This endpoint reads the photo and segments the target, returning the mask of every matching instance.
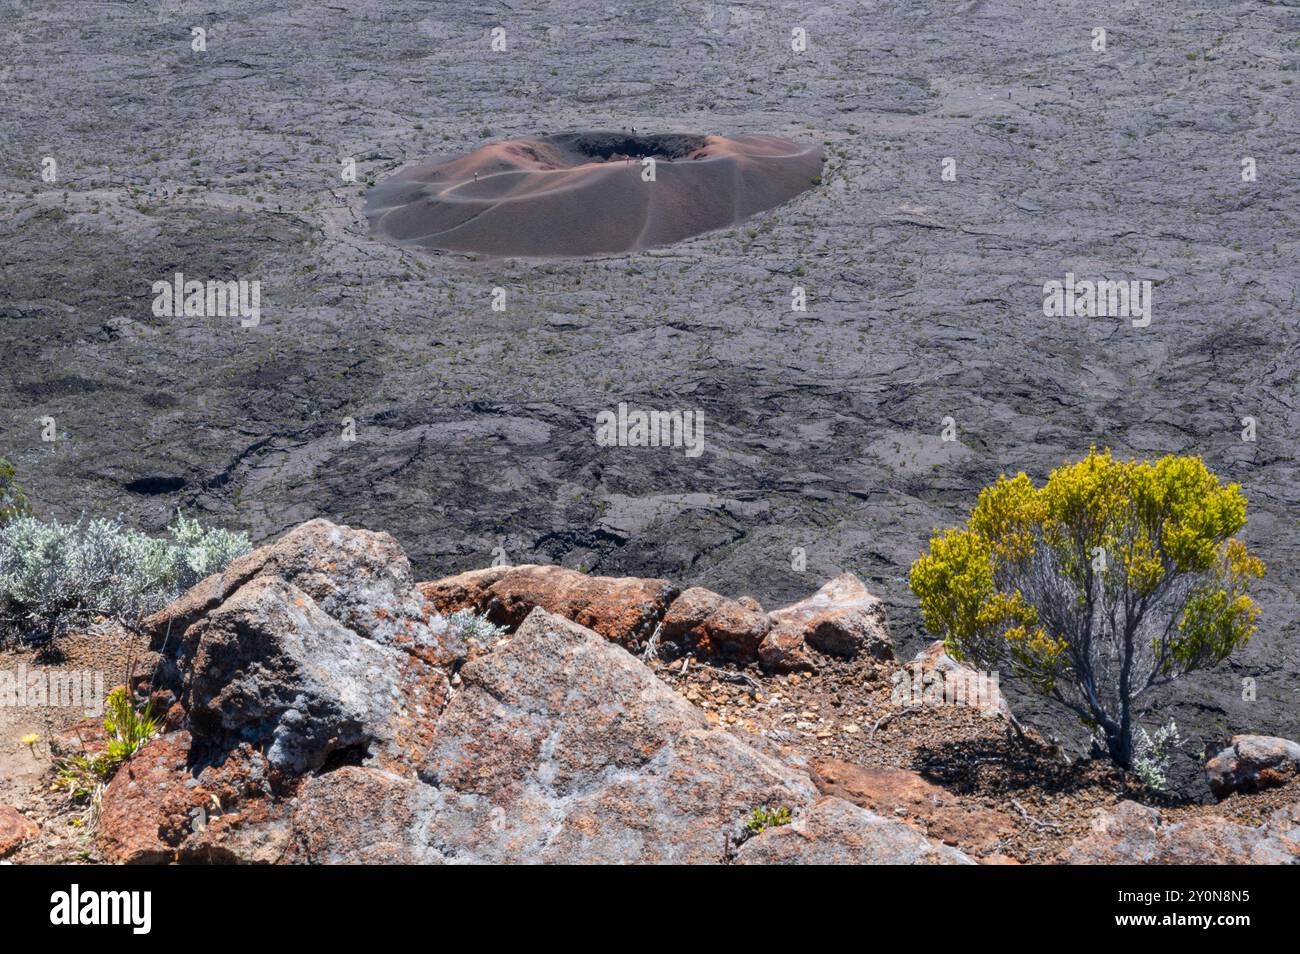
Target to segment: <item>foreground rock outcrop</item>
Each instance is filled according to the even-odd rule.
[[[419,590],[439,614],[467,610],[486,615],[492,622],[514,630],[535,607],[573,620],[636,653],[652,644],[655,651],[673,656],[683,653],[743,664],[758,662],[767,673],[784,673],[816,669],[818,657],[893,659],[884,606],[853,573],[842,574],[802,601],[768,613],[751,597],[729,598],[699,586],[681,591],[667,580],[589,576],[564,567],[523,565],[486,568],[419,584]]]
[[[932,842],[912,830],[834,797],[828,797],[818,801],[788,826],[769,829],[740,847],[736,860],[740,864],[809,864],[820,865],[903,864],[974,864],[972,860],[955,849]]]
[[[800,761],[763,740],[720,729],[623,647],[639,647],[664,620],[682,619],[714,649],[732,645],[755,653],[762,637],[729,642],[750,625],[765,633],[772,624],[756,605],[695,594],[674,618],[676,590],[664,581],[608,581],[543,567],[497,568],[418,587],[392,538],[316,520],[239,560],[149,620],[159,667],[154,691],[175,698],[174,730],[151,742],[120,770],[103,795],[97,839],[105,861],[338,862],[747,862],[968,863],[968,856],[905,825],[821,791]],[[858,647],[871,631],[850,606],[838,617],[832,599],[814,613],[791,616],[790,623],[851,634]],[[792,823],[753,835],[747,822],[758,807],[789,809]],[[470,618],[441,615],[469,604],[517,628],[507,636]]]
[[[745,821],[752,807],[781,804],[800,816],[817,802],[818,794],[807,775],[710,724],[699,710],[666,687],[639,661],[569,620],[536,609],[506,646],[465,666],[462,686],[446,710],[433,756],[417,769],[418,781],[401,780],[369,768],[351,769],[348,776],[315,778],[305,792],[307,834],[296,848],[302,860],[378,860],[365,836],[372,819],[367,811],[341,817],[335,806],[348,800],[347,790],[359,785],[380,792],[385,803],[396,807],[400,825],[384,826],[385,861],[723,863],[745,839]],[[881,859],[904,843],[922,857],[929,844],[916,845],[910,831],[861,811],[845,829],[856,836],[884,826],[877,840]]]

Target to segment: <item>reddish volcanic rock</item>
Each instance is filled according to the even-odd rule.
[[[991,852],[1000,841],[1014,834],[1017,828],[1015,819],[1003,813],[972,804],[908,770],[858,766],[832,759],[815,760],[813,777],[820,790],[887,817],[894,817],[921,830],[930,837],[961,848],[965,852],[982,855]]]
[[[867,655],[880,659],[893,659],[893,647],[888,631],[883,602],[869,592],[863,583],[853,573],[845,573],[827,583],[811,597],[769,614],[775,625],[788,627],[800,631],[807,646],[828,655],[846,657]]]
[[[763,639],[758,650],[759,662],[766,673],[780,674],[801,671],[813,671],[816,667],[812,657],[807,650],[802,629],[788,624],[781,624],[772,628]]]
[[[660,642],[670,642],[703,656],[745,662],[755,660],[761,644],[771,625],[765,614],[738,601],[729,599],[702,587],[692,587],[684,592],[673,602],[664,618],[660,632]]]
[[[432,605],[436,613],[447,614],[460,610],[480,611],[489,599],[489,588],[515,568],[510,566],[494,566],[467,572],[433,581],[418,583],[417,588]]]
[[[637,647],[650,637],[669,604],[677,594],[677,589],[668,580],[588,576],[564,567],[541,565],[524,565],[512,568],[487,588],[487,599],[478,605],[494,623],[515,630],[533,609],[538,607],[572,620],[627,648]]]
[[[28,819],[10,806],[0,806],[0,858],[4,858],[38,835],[40,830],[38,825]]]
[[[563,567],[535,565],[492,567],[418,584],[419,590],[437,612],[445,613],[463,609],[484,613],[495,623],[514,630],[531,609],[537,606],[576,621],[635,651],[660,625],[660,641],[703,656],[747,663],[757,659],[769,674],[815,670],[812,651],[850,657],[864,652],[881,659],[892,657],[892,647],[885,626],[883,606],[852,573],[840,576],[800,603],[766,614],[758,602],[747,596],[732,600],[698,586],[678,595],[674,585],[663,579],[591,577]]]
[[[102,795],[96,836],[103,860],[109,863],[162,863],[170,861],[191,831],[192,811],[201,809],[210,799],[200,786],[186,786],[188,753],[191,739],[188,732],[176,732],[149,742],[118,771]]]
[[[264,757],[246,745],[236,748],[219,765],[205,767],[196,774],[188,765],[192,739],[189,732],[170,733],[148,743],[119,769],[102,796],[96,836],[103,861],[110,863],[165,863],[176,860],[216,862],[273,863],[282,859],[288,845],[289,829],[285,807],[272,799],[274,773]]]

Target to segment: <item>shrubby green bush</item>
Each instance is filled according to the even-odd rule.
[[[97,802],[104,787],[122,765],[161,731],[162,719],[153,714],[151,701],[138,708],[125,687],[118,687],[108,694],[103,721],[105,745],[102,751],[94,755],[84,752],[66,754],[55,750],[53,763],[55,775],[53,789],[67,791],[74,801],[90,800]]]
[[[249,540],[242,534],[205,527],[179,514],[168,528],[169,539],[156,538],[123,526],[121,519],[80,520],[72,524],[44,521],[21,513],[0,527],[0,630],[19,633],[29,638],[52,635],[73,623],[95,616],[111,617],[129,624],[167,604],[201,579],[224,568],[233,558],[250,550]]]
[[[1005,665],[1017,680],[1064,705],[1093,730],[1118,766],[1133,768],[1136,721],[1150,707],[1151,691],[1193,670],[1217,665],[1251,638],[1259,611],[1248,592],[1265,567],[1235,535],[1246,525],[1247,502],[1238,484],[1224,484],[1198,456],[1167,456],[1156,461],[1123,461],[1093,449],[1085,459],[1056,468],[1040,488],[1024,473],[1002,478],[981,493],[966,526],[935,534],[911,570],[910,583],[930,632],[944,639],[949,653],[991,670]],[[1144,757],[1149,784],[1162,785],[1163,771],[1154,740]]]

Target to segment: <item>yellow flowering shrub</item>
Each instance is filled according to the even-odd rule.
[[[1238,485],[1221,482],[1198,456],[1168,456],[1156,461],[1122,461],[1094,447],[1084,459],[1058,467],[1040,487],[1023,473],[999,479],[981,493],[966,526],[936,533],[911,569],[910,582],[928,631],[945,640],[949,653],[990,667],[1006,665],[1014,676],[1063,703],[1101,732],[1115,760],[1126,767],[1131,759],[1135,701],[1148,690],[1190,670],[1218,664],[1253,634],[1258,613],[1247,588],[1265,569],[1236,536],[1246,523],[1246,501]]]

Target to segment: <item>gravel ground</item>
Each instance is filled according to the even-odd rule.
[[[296,0],[221,3],[0,1],[0,140],[0,442],[42,514],[115,513],[157,529],[177,506],[263,539],[315,515],[394,533],[427,578],[487,564],[498,547],[511,562],[555,562],[611,574],[661,575],[779,606],[850,568],[888,600],[897,641],[909,650],[924,640],[903,577],[933,528],[956,522],[998,472],[1023,469],[1037,478],[1096,443],[1126,454],[1201,453],[1219,474],[1241,483],[1253,507],[1246,537],[1269,566],[1259,635],[1230,663],[1169,688],[1150,723],[1176,718],[1191,743],[1177,778],[1194,793],[1201,746],[1233,730],[1300,736],[1297,552],[1297,219],[1300,166],[1296,145],[1300,10],[1284,3],[1175,0],[1052,5],[1019,0],[709,4],[362,2],[332,8]],[[402,250],[369,236],[360,207],[367,186],[401,168],[504,138],[627,124],[642,132],[763,133],[824,144],[828,162],[818,187],[741,226],[647,253],[573,261],[494,261]],[[1145,328],[1117,318],[1044,318],[1043,284],[1067,274],[1152,281],[1152,322]],[[704,414],[706,452],[596,446],[594,416],[620,403]],[[190,278],[260,281],[261,319],[154,316],[152,284],[180,271]],[[1079,749],[1072,721],[1030,699],[1012,699],[1018,715]],[[807,289],[808,311],[790,311],[793,286]],[[1257,421],[1257,441],[1242,441],[1242,417]],[[792,29],[806,30],[807,50],[791,50]],[[505,29],[506,51],[492,51],[492,28]],[[806,571],[791,570],[795,547],[807,550]],[[1255,158],[1257,180],[1242,181],[1245,156]],[[492,310],[493,288],[506,289],[506,310]],[[1243,700],[1244,677],[1258,680],[1255,701]],[[940,439],[949,416],[959,440]]]
[[[0,805],[11,805],[40,826],[42,834],[5,859],[14,863],[58,864],[94,860],[97,852],[93,841],[94,805],[74,802],[65,791],[52,791],[54,753],[50,745],[64,738],[69,748],[64,754],[76,754],[74,740],[102,737],[102,716],[75,705],[23,706],[0,706]],[[138,660],[147,647],[148,640],[108,624],[64,635],[42,646],[10,646],[0,651],[0,671],[45,676],[39,682],[47,686],[55,676],[80,678],[84,674],[101,674],[103,692],[127,683],[130,674],[140,672]],[[92,702],[98,686],[92,676],[83,686],[82,702]],[[22,743],[24,737],[35,735],[37,740],[31,747]]]

